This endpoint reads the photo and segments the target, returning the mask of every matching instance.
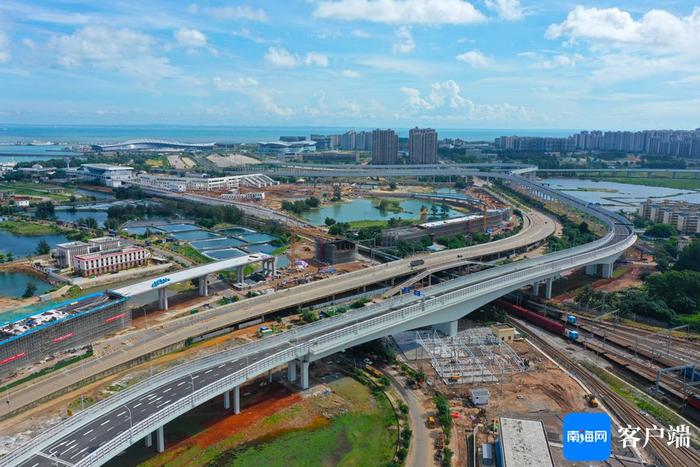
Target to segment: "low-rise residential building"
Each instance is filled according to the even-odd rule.
[[[77,241],[63,243],[56,245],[54,252],[54,257],[58,266],[62,268],[74,267],[73,263],[75,256],[82,255],[121,248],[123,240],[116,237],[98,237],[87,242]]]
[[[433,240],[442,237],[449,237],[459,235],[465,235],[475,232],[482,232],[490,230],[496,227],[504,221],[507,221],[512,215],[512,211],[509,207],[502,209],[494,209],[486,211],[486,217],[482,214],[477,214],[442,220],[429,222],[409,227],[399,227],[385,230],[382,236],[382,246],[396,246],[399,242],[404,241],[417,240],[428,235]]]
[[[661,200],[663,201],[648,199],[638,207],[638,214],[645,219],[658,223],[669,224],[673,226],[682,234],[693,235],[691,234],[700,233],[700,204],[689,203],[684,201]]]
[[[73,259],[73,268],[76,273],[84,277],[117,271],[147,264],[150,254],[148,250],[142,247],[134,246],[127,246],[127,247],[115,250],[101,251],[93,253],[75,255]]]
[[[278,184],[269,177],[263,174],[253,174],[217,177],[209,177],[205,175],[199,176],[184,176],[184,177],[161,174],[138,173],[132,182],[144,188],[151,188],[176,192],[203,191],[226,191],[237,190],[241,186],[263,187]]]

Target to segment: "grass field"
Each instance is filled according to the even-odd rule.
[[[61,186],[44,184],[38,184],[22,182],[14,182],[4,185],[0,191],[11,191],[18,195],[33,196],[49,198],[55,201],[60,202],[68,201],[73,191],[69,188]],[[49,193],[47,189],[61,188],[64,193]]]
[[[177,253],[199,264],[204,264],[209,263],[214,261],[214,260],[204,255],[190,245],[186,244],[187,245],[177,246],[172,249]]]
[[[35,236],[48,235],[60,233],[66,233],[66,231],[56,226],[38,223],[13,221],[4,221],[0,223],[0,229],[8,231],[17,235],[28,236]]]
[[[384,418],[381,413],[367,414],[359,414],[349,413],[333,419],[327,427],[309,431],[300,431],[287,434],[263,444],[234,452],[210,463],[211,466],[257,467],[263,465],[268,467],[319,466],[372,466],[385,464],[393,457],[392,442],[384,425]]]

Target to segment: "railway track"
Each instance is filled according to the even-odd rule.
[[[561,365],[574,374],[592,391],[597,394],[601,400],[623,426],[639,427],[643,429],[650,426],[648,418],[643,415],[635,408],[601,381],[590,371],[537,335],[533,330],[534,328],[517,319],[509,318],[510,322],[517,328],[528,335],[528,339],[535,342],[538,346]],[[663,467],[700,466],[700,456],[694,448],[678,448],[667,445],[666,439],[651,438],[645,448]]]

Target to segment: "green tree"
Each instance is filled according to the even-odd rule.
[[[669,224],[654,224],[646,229],[645,234],[652,237],[663,238],[669,238],[677,235],[676,228]]]
[[[397,189],[397,185],[396,182],[393,181],[389,183],[389,190],[393,191]]]
[[[14,255],[12,252],[8,252],[6,255],[6,260],[7,262],[11,262],[15,260]]]
[[[36,217],[40,219],[49,219],[55,217],[55,209],[54,205],[50,200],[45,202],[41,202],[37,204],[36,209]]]
[[[22,296],[24,298],[28,298],[32,297],[35,293],[37,289],[36,285],[32,282],[28,282],[26,286],[25,290]]]
[[[40,255],[45,255],[49,253],[50,251],[50,247],[48,243],[45,239],[42,239],[38,244],[36,250],[37,254]]]
[[[685,247],[680,253],[674,267],[675,270],[687,270],[700,271],[700,239],[695,239],[692,243]]]
[[[330,227],[331,226],[335,224],[336,224],[337,221],[335,219],[328,217],[326,217],[324,222],[326,226]]]

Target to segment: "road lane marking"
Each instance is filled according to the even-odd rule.
[[[142,403],[139,403],[135,405],[134,404],[133,408],[136,408],[142,405]]]
[[[194,375],[196,376],[192,376],[192,379],[195,379],[199,377],[199,375]]]
[[[106,420],[99,425],[102,426],[103,426],[109,423],[110,423],[110,421],[112,420],[108,419]]]
[[[207,374],[213,371],[213,369],[208,369],[210,370],[207,370],[203,373],[206,374]]]
[[[180,386],[186,383],[186,381],[183,381],[177,384],[179,385],[176,386]]]
[[[171,387],[170,387],[166,389],[162,392],[165,393],[166,393],[172,389]]]
[[[89,430],[84,433],[83,432],[83,436],[85,436],[94,431],[95,430],[91,429]]]

